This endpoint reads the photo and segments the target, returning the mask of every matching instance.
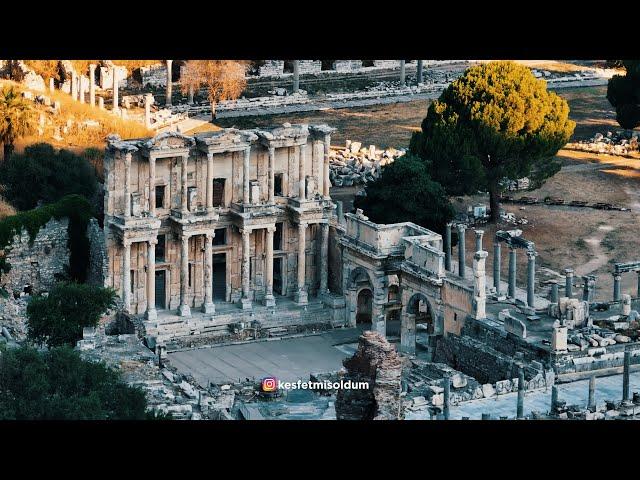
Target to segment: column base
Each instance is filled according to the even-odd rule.
[[[204,303],[202,306],[202,312],[206,314],[211,314],[215,313],[215,306],[213,303],[209,302],[210,303]]]
[[[191,316],[191,311],[189,306],[187,305],[180,305],[178,309],[178,314],[179,316],[186,317]]]
[[[240,301],[240,305],[242,310],[251,310],[252,308],[252,300],[247,298],[242,298]]]
[[[157,311],[154,307],[153,309],[148,309],[146,312],[145,316],[147,320],[157,320]]]
[[[295,293],[294,298],[295,302],[299,305],[307,305],[308,303],[308,295],[306,290],[299,290]]]
[[[273,307],[276,305],[276,301],[274,296],[271,294],[267,294],[264,299],[264,305],[268,307]]]

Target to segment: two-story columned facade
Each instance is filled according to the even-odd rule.
[[[332,128],[325,125],[285,124],[275,128],[246,130],[226,129],[189,136],[173,132],[160,134],[153,138],[123,141],[116,136],[109,136],[105,166],[105,238],[108,262],[106,285],[114,288],[121,295],[124,310],[154,320],[162,309],[187,318],[196,309],[214,315],[217,303],[234,303],[247,312],[256,304],[274,306],[280,297],[287,297],[304,306],[311,297],[327,292],[329,221],[333,207],[329,194],[329,151]]]

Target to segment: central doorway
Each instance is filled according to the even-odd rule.
[[[213,272],[212,273],[213,297],[214,301],[226,301],[227,294],[226,289],[226,253],[219,253],[217,254],[213,254],[212,261]]]
[[[166,270],[156,270],[155,275],[155,305],[156,309],[166,309]]]
[[[373,296],[371,290],[367,288],[365,288],[358,293],[357,299],[356,324],[371,323],[372,321],[372,304]]]

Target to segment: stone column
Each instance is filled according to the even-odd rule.
[[[293,93],[295,93],[299,91],[299,60],[293,60]]]
[[[152,95],[150,94],[146,94],[144,99],[145,101],[145,127],[148,129],[152,128],[151,127],[151,105]]]
[[[587,408],[591,410],[591,411],[595,411],[596,406],[595,395],[596,376],[595,375],[591,375],[589,381],[589,386],[588,401]]]
[[[444,390],[443,395],[443,410],[444,420],[449,420],[450,416],[450,395],[451,379],[447,373],[443,379],[443,386]]]
[[[156,213],[156,197],[155,190],[156,164],[156,160],[154,156],[150,154],[149,161],[149,214],[154,217]]]
[[[96,65],[94,64],[90,64],[89,67],[89,95],[90,97],[89,102],[92,107],[94,107],[96,103],[95,102],[95,77]]]
[[[328,264],[329,224],[324,222],[321,226],[320,258],[319,266],[320,272],[320,294],[324,295],[328,293]]]
[[[55,85],[54,78],[50,77],[52,78],[49,78],[49,88],[50,92],[54,92],[55,88]]]
[[[621,275],[617,273],[614,273],[613,278],[614,278],[613,291],[613,300],[618,302],[621,298]]]
[[[517,419],[524,419],[524,402],[525,390],[524,386],[525,380],[524,373],[524,369],[520,366],[518,373],[518,382],[517,405]]]
[[[509,255],[509,267],[508,290],[508,296],[515,299],[516,293],[516,259],[517,261],[516,253],[517,253],[515,248],[510,246]]]
[[[475,235],[475,252],[484,250],[483,249],[482,240],[483,239],[484,231],[482,230],[476,230],[474,231]]]
[[[493,281],[497,296],[501,296],[501,289],[500,285],[501,279],[501,245],[499,241],[495,241],[494,244],[493,256],[494,254],[493,263]]]
[[[477,251],[474,255],[473,271],[474,279],[474,318],[478,319],[482,319],[486,317],[486,287],[485,264],[488,253],[484,251]]]
[[[166,99],[165,106],[172,106],[172,60],[166,60],[166,72],[167,76],[166,81]]]
[[[552,280],[550,281],[551,285],[551,297],[550,301],[553,303],[557,303],[559,298],[559,288],[557,280]]]
[[[465,278],[466,269],[465,250],[465,225],[459,224],[457,225],[458,237],[458,271],[458,275],[463,278]]]
[[[639,297],[640,299],[640,271],[637,271],[637,297]]]
[[[406,61],[404,60],[400,60],[400,84],[401,86],[405,86],[406,81],[405,80],[405,73]]]
[[[535,259],[536,255],[537,255],[535,251],[527,251],[528,262],[527,267],[528,280],[527,285],[527,305],[532,308],[534,308],[535,278]]]
[[[188,102],[191,106],[194,102],[194,90],[193,85],[189,85],[188,92]]]
[[[400,344],[400,352],[411,355],[415,354],[416,335],[415,330],[415,314],[406,313],[403,308],[404,313],[401,319]]]
[[[77,74],[74,72],[72,72],[71,83],[71,96],[73,100],[76,100],[78,95],[78,91],[77,86],[78,86],[77,79]]]
[[[131,276],[130,253],[132,241],[125,239],[123,241],[123,307],[125,312],[131,313],[130,309],[131,299]]]
[[[629,316],[631,312],[631,296],[627,294],[623,294],[622,297],[622,315],[627,316]]]
[[[297,290],[295,300],[298,304],[303,305],[308,303],[308,300],[305,281],[306,277],[306,233],[307,223],[300,221],[298,229],[298,254],[297,259],[298,263],[297,278]]]
[[[552,415],[556,413],[555,411],[556,411],[558,403],[558,387],[555,385],[552,386],[551,399],[551,405],[550,412]]]
[[[299,160],[299,199],[302,201],[306,200],[306,148],[307,146],[305,142],[304,144],[300,145]]]
[[[206,199],[206,205],[209,212],[213,212],[213,181],[214,177],[213,166],[213,153],[208,151],[207,156],[207,176]]]
[[[243,203],[246,205],[250,203],[250,148],[244,149],[243,170]]]
[[[275,202],[275,147],[269,146],[268,151],[268,200],[269,204],[274,204]]]
[[[327,200],[330,196],[330,167],[330,135],[325,135],[324,140],[324,162],[323,185],[323,195]],[[639,293],[640,291],[640,276],[639,278]]]
[[[189,235],[183,233],[181,240],[181,260],[180,283],[180,303],[178,313],[181,316],[190,316],[191,314],[190,308],[188,304],[188,286],[189,264]]]
[[[242,263],[241,267],[242,279],[242,292],[241,305],[242,309],[252,309],[252,303],[250,297],[250,238],[251,230],[246,228],[240,230],[242,235]]]
[[[98,96],[98,108],[102,110],[104,110],[104,99],[101,95],[99,98]]]
[[[85,103],[85,95],[84,84],[83,80],[85,76],[82,75],[78,76],[78,91],[79,99],[80,103]]]
[[[112,70],[113,82],[113,104],[112,111],[117,113],[120,110],[119,105],[119,88],[117,75],[117,71],[114,67]]]
[[[147,242],[147,305],[146,318],[149,320],[156,320],[157,318],[155,291],[155,247],[157,243],[157,239],[153,239]]]
[[[565,296],[569,298],[572,298],[573,279],[573,275],[574,275],[573,269],[569,268],[564,269],[565,277]]]
[[[181,158],[181,210],[182,214],[188,214],[188,201],[187,182],[188,174],[187,176],[188,156],[184,154]]]
[[[269,307],[275,306],[275,298],[273,294],[273,270],[274,234],[276,230],[275,224],[266,228],[266,288],[264,304]]]
[[[624,403],[629,403],[631,395],[630,394],[630,371],[631,355],[631,351],[625,349],[624,353],[623,376],[623,397],[622,399]]]
[[[447,222],[446,227],[444,243],[445,263],[445,267],[446,271],[452,271],[451,264],[452,249],[451,244],[451,230],[452,224]]]
[[[423,60],[418,60],[417,63],[417,74],[416,83],[420,85],[423,81]]]
[[[205,236],[205,256],[204,281],[205,293],[204,302],[202,307],[202,311],[207,314],[213,314],[215,311],[215,307],[213,301],[212,256],[213,255],[212,250],[214,235],[214,233],[207,233]]]
[[[132,154],[126,151],[125,156],[124,196],[124,217],[131,217],[131,194],[130,190],[131,176],[131,164]]]

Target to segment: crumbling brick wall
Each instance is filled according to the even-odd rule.
[[[104,286],[108,268],[107,257],[104,233],[97,220],[93,218],[91,218],[87,227],[87,236],[89,240],[89,265],[86,283],[97,286]]]
[[[353,356],[343,362],[347,372],[341,376],[344,381],[359,382],[368,382],[369,389],[340,389],[337,394],[335,407],[337,420],[392,420],[404,418],[400,398],[401,386],[402,361],[397,353],[394,346],[387,341],[385,337],[375,331],[365,331],[359,340],[358,350]]]

